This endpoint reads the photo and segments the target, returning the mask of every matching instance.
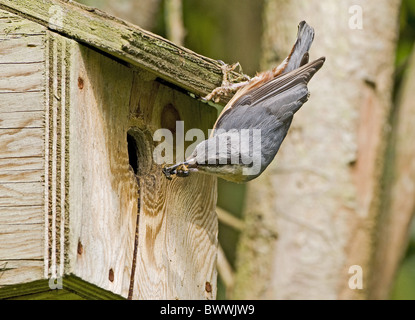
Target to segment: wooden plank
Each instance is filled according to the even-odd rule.
[[[9,299],[12,300],[86,300],[86,299],[72,292],[71,292],[64,289],[60,290],[51,290],[44,292],[21,296]]]
[[[0,225],[15,224],[39,224],[44,222],[44,206],[26,205],[28,206],[0,206]]]
[[[43,246],[44,224],[22,224],[20,225],[0,225],[0,261],[5,260],[31,260],[35,259],[39,260],[43,259]]]
[[[31,182],[29,183],[4,183],[0,184],[0,206],[29,206],[27,205],[38,206],[43,205],[43,182]]]
[[[14,129],[0,129],[0,158],[34,157],[39,157],[43,156],[44,144],[43,140],[44,132],[43,128],[18,128]]]
[[[16,158],[0,158],[0,183],[15,182],[39,182],[43,181],[44,171],[44,159],[40,157],[18,157]]]
[[[37,24],[5,11],[0,10],[0,64],[2,64],[0,70],[0,113],[6,112],[11,114],[0,114],[0,128],[37,127],[43,126],[41,113],[12,114],[13,112],[30,111],[44,111],[44,78],[43,74],[44,70],[44,36],[46,28]],[[2,130],[2,136],[7,139],[8,132]],[[7,152],[0,154],[0,157],[11,156]]]
[[[33,111],[29,112],[0,113],[0,129],[28,128],[44,128],[44,111]]]
[[[0,172],[11,171],[17,171],[38,170],[43,170],[44,168],[44,159],[41,157],[19,157],[15,158],[0,158]]]
[[[0,158],[0,184],[4,183],[19,182],[40,182],[44,181],[44,159],[40,157],[18,157],[16,158]]]
[[[15,92],[36,91],[40,91],[44,90],[44,62],[36,62],[35,63],[11,64],[5,64],[1,65],[0,72],[0,93]]]
[[[90,283],[88,283],[77,277],[73,275],[65,276],[63,280],[63,285],[64,289],[68,290],[75,293],[80,296],[92,300],[124,300],[124,298],[109,291],[107,291]]]
[[[45,99],[45,94],[43,90],[35,92],[16,92],[0,93],[0,113],[14,112],[35,111],[44,111],[45,109],[44,103]],[[0,115],[0,119],[1,117],[4,115]]]
[[[44,171],[42,170],[23,170],[19,171],[13,170],[7,170],[0,172],[0,184],[7,183],[16,182],[14,183],[27,182],[41,182],[43,181]]]
[[[42,278],[43,274],[43,260],[32,260],[34,259],[26,260],[22,259],[20,260],[0,260],[0,300],[4,296],[2,286],[28,282],[37,279]]]
[[[31,36],[26,34],[12,37],[11,35],[3,36],[0,33],[0,64],[11,63],[18,63],[41,62],[45,60],[44,53],[45,43],[44,35],[37,35]],[[0,28],[2,27],[1,18],[0,20]]]
[[[45,279],[19,284],[5,286],[0,289],[0,300],[6,299],[45,300],[55,299],[62,300],[80,300],[84,299],[93,300],[123,300],[122,297],[111,292],[104,290],[73,275],[63,277],[62,282],[63,288],[51,290],[49,286],[49,280]]]
[[[143,181],[142,206],[140,213],[138,262],[136,274],[135,290],[139,292],[136,299],[215,299],[216,293],[216,286],[217,222],[214,208],[216,201],[216,189],[215,178],[207,175],[195,175],[185,180],[166,181],[165,177],[160,175],[154,175]]]
[[[43,292],[50,290],[48,280],[42,279],[40,280],[36,280],[29,283],[22,283],[16,284],[14,283],[5,285],[0,288],[0,300],[31,294]]]
[[[0,9],[0,196],[0,286],[17,283],[32,281],[43,277],[44,271],[44,239],[45,231],[44,224],[45,220],[44,191],[44,135],[45,70],[45,38],[46,28],[26,19],[4,11]]]
[[[68,267],[68,271],[97,286],[126,296],[128,292],[134,237],[137,192],[133,175],[129,170],[128,155],[126,147],[129,112],[129,96],[132,80],[132,70],[94,51],[75,44],[71,58],[71,83],[77,84],[80,77],[83,84],[80,89],[77,85],[71,89],[70,105],[69,174],[69,205],[71,209],[69,223],[70,233]],[[110,280],[110,269],[112,276]]]
[[[87,44],[134,65],[152,72],[163,79],[179,86],[199,96],[205,96],[222,83],[222,72],[220,63],[215,60],[199,55],[188,49],[179,46],[161,37],[98,10],[81,5],[75,2],[48,0],[41,1],[23,0],[18,2],[11,0],[2,0],[0,7],[11,12],[30,18],[51,29],[70,38]],[[233,72],[234,79],[241,75]],[[226,102],[230,97],[221,101]]]

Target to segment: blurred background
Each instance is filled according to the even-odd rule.
[[[160,35],[203,55],[229,63],[240,62],[243,72],[251,76],[283,59],[288,52],[286,43],[293,44],[295,39],[296,27],[299,21],[291,11],[288,1],[280,1],[282,11],[287,9],[286,20],[295,19],[289,27],[291,32],[271,43],[268,39],[272,36],[272,19],[269,12],[279,1],[251,0],[123,0],[118,1],[102,0],[79,0],[78,2],[98,8]],[[243,217],[247,199],[247,186],[229,183],[219,179],[218,185],[219,241],[224,254],[220,258],[218,289],[218,299],[237,297],[232,291],[234,284],[233,274],[238,269],[237,258],[239,242],[243,225]],[[415,60],[410,58],[414,51],[415,29],[415,0],[403,0],[398,6],[399,13],[396,18],[396,41],[394,49],[393,84],[391,90],[390,122],[392,127],[397,107],[401,100],[403,82],[406,74]],[[403,259],[399,259],[399,267],[388,295],[392,299],[415,299],[415,228],[413,224],[409,228],[409,240],[402,245]],[[339,1],[326,2],[328,15],[331,11],[334,16],[326,16],[333,23],[341,23],[341,18],[335,15],[338,9],[334,8]],[[310,23],[316,30],[316,40],[314,46],[327,42],[328,32],[317,28],[314,24]],[[299,11],[303,10],[301,1],[292,1]],[[366,83],[375,88],[375,81],[367,76]],[[363,4],[363,19],[374,13],[366,11]],[[340,47],[344,44],[339,36],[336,45]],[[329,70],[327,63],[325,72],[335,73],[339,70]],[[344,8],[345,15],[350,15],[354,12],[347,12],[350,6]],[[311,50],[311,59],[318,57]],[[377,54],[383,55],[382,49],[377,49]],[[369,29],[364,20],[363,29]],[[383,18],[379,16],[378,20],[382,24]],[[335,59],[327,55],[328,61]],[[275,25],[280,26],[280,22],[276,20]],[[287,31],[281,27],[281,32]],[[282,47],[276,47],[280,42]],[[389,171],[385,169],[386,177]],[[386,13],[379,11],[379,15]]]

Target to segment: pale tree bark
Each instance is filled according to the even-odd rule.
[[[398,27],[398,16],[400,1],[326,0],[294,1],[268,0],[265,5],[264,17],[265,23],[263,42],[263,69],[268,69],[282,60],[290,50],[295,38],[297,24],[303,19],[315,28],[316,36],[310,52],[311,60],[321,56],[327,56],[326,63],[309,84],[311,98],[296,115],[291,128],[275,160],[262,176],[247,185],[246,214],[246,229],[242,235],[238,253],[238,270],[235,281],[234,297],[256,299],[348,299],[383,298],[387,296],[387,291],[378,294],[386,281],[380,278],[383,273],[378,250],[384,250],[388,243],[380,233],[393,214],[384,204],[383,180],[385,169],[385,154],[390,131],[389,118],[392,103],[391,95],[393,86],[394,58]],[[360,274],[349,274],[349,268],[356,265],[362,268],[363,289],[350,289],[349,279]],[[406,231],[407,224],[403,223],[394,229],[388,227],[388,232],[395,234]],[[352,281],[351,286],[360,283]]]

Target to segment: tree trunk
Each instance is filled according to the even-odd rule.
[[[171,41],[178,45],[183,45],[186,32],[183,21],[183,15],[182,0],[167,0],[165,3],[165,16],[166,30],[167,38]]]
[[[382,298],[387,297],[393,285],[395,274],[403,256],[408,241],[409,233],[408,227],[415,212],[415,150],[414,146],[415,136],[415,106],[413,102],[413,92],[415,92],[415,50],[413,50],[408,69],[404,76],[403,84],[399,93],[398,100],[391,121],[393,128],[386,160],[387,170],[385,174],[385,181],[386,195],[382,210],[382,217],[379,243],[375,262],[377,266],[376,271],[376,278],[382,281],[374,281],[372,298]]]
[[[296,27],[301,20],[305,20],[316,29],[316,37],[310,53],[310,60],[326,55],[327,60],[321,71],[313,78],[309,86],[311,95],[309,100],[297,114],[287,137],[274,161],[262,176],[247,185],[246,222],[248,227],[242,236],[238,253],[238,267],[234,298],[268,299],[358,299],[387,297],[387,292],[377,295],[384,282],[379,276],[381,268],[377,253],[386,246],[379,231],[384,229],[382,224],[387,223],[392,212],[385,210],[382,185],[385,167],[385,154],[390,130],[389,119],[393,84],[394,58],[398,27],[399,0],[387,1],[295,1],[267,0],[265,6],[265,24],[263,42],[263,70],[274,66],[288,54],[295,39]],[[401,224],[392,233],[406,231],[407,225]],[[357,280],[364,280],[362,289]]]

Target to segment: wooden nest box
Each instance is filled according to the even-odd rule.
[[[70,2],[52,0],[34,1],[30,0],[14,1],[0,0],[0,270],[0,287],[44,279],[57,278],[72,275],[124,297],[139,299],[214,299],[216,294],[216,253],[217,247],[216,178],[198,173],[186,179],[176,178],[169,182],[162,174],[161,167],[153,162],[152,151],[158,142],[153,141],[153,132],[162,127],[174,130],[176,120],[184,121],[185,130],[192,128],[207,130],[213,126],[217,116],[217,109],[190,96],[203,96],[220,84],[222,77],[219,63],[178,46],[158,36],[99,11]]]

